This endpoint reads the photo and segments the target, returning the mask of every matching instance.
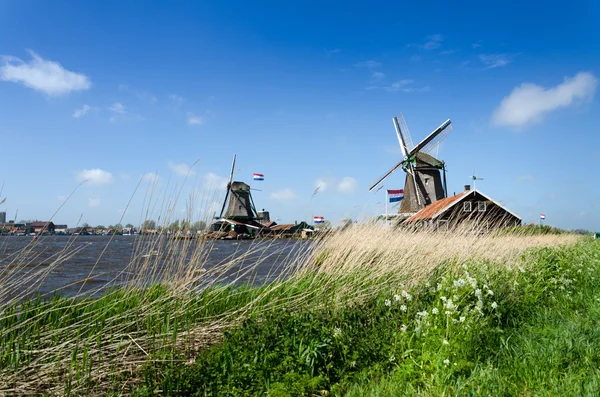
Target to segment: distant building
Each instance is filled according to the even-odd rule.
[[[6,223],[6,212],[0,212],[0,224],[2,224]]]
[[[69,230],[67,225],[63,225],[57,224],[54,227],[54,233],[58,235],[65,235],[70,234]]]
[[[33,233],[40,234],[50,234],[54,233],[55,229],[55,226],[53,222],[41,222],[35,221],[37,222],[33,222],[28,226],[32,229]]]

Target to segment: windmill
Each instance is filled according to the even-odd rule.
[[[380,178],[370,187],[369,191],[374,189],[398,168],[402,168],[406,173],[404,192],[404,198],[401,203],[399,214],[411,215],[428,205],[447,196],[446,175],[446,163],[437,159],[429,154],[433,149],[438,148],[443,139],[451,132],[451,122],[449,118],[414,147],[411,136],[401,113],[399,116],[392,118],[403,156],[402,160]]]
[[[230,176],[227,186],[227,190],[226,194],[219,217],[244,223],[255,221],[258,218],[254,203],[250,191],[250,186],[243,182],[233,181],[236,159],[236,155],[234,155]],[[228,203],[227,210],[226,212],[225,208]]]

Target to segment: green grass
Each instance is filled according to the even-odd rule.
[[[148,395],[158,392],[168,395],[270,395],[274,396],[345,395],[355,396],[438,395],[594,395],[600,392],[597,381],[599,341],[595,322],[587,317],[598,304],[594,277],[600,274],[599,244],[588,242],[569,248],[535,250],[523,259],[522,266],[512,271],[489,263],[472,263],[461,266],[443,265],[429,282],[403,294],[401,286],[355,304],[340,307],[323,300],[321,307],[267,311],[245,319],[242,324],[226,333],[224,341],[200,353],[193,362],[182,365],[157,360],[147,364],[142,377],[144,383],[134,394]]]
[[[158,284],[148,288],[114,289],[97,298],[54,298],[46,301],[37,299],[0,307],[0,393],[15,394],[109,395],[292,396],[331,395],[341,396],[454,395],[597,395],[600,349],[599,312],[600,242],[585,240],[573,246],[530,249],[510,266],[488,259],[448,260],[438,265],[422,282],[402,284],[402,277],[390,277],[385,272],[374,274],[371,267],[358,266],[332,276],[309,269],[283,280],[259,287],[244,285],[214,286],[197,292]],[[365,253],[365,263],[375,263],[379,258]],[[351,253],[345,253],[338,260],[352,261]],[[329,259],[316,256],[318,268]]]

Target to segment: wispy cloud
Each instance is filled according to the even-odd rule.
[[[489,69],[501,67],[505,66],[512,62],[514,55],[508,54],[480,54],[479,57],[480,61],[485,65],[485,69]]]
[[[393,92],[415,93],[417,92],[426,92],[431,89],[427,86],[417,87],[413,85],[414,81],[410,79],[404,79],[392,83],[392,84],[386,86],[376,87],[368,87],[368,89],[376,89],[380,88],[386,90],[384,91]]]
[[[227,188],[228,178],[222,177],[214,173],[210,172],[203,176],[203,178],[205,185],[208,190],[216,189],[220,190],[224,190]]]
[[[187,114],[188,125],[200,125],[204,124],[204,120],[203,117],[193,114],[195,113],[189,112]]]
[[[438,48],[442,45],[443,37],[441,34],[434,34],[426,37],[427,41],[422,45],[422,48],[426,50],[433,50]]]
[[[125,92],[135,97],[141,101],[147,102],[151,104],[158,102],[158,98],[152,94],[148,92],[137,90],[132,88],[126,84],[118,84],[119,91]]]
[[[173,163],[169,161],[168,163],[169,167],[173,173],[174,173],[181,176],[188,176],[195,175],[195,173],[191,167],[184,163]]]
[[[317,178],[314,183],[314,186],[319,189],[320,192],[325,192],[330,184],[331,183],[330,178],[326,178],[322,177],[321,178]]]
[[[475,49],[482,47],[481,40],[480,40],[476,42],[471,44],[471,46],[474,50]]]
[[[334,48],[336,49],[326,50],[326,51],[328,55],[330,55],[342,52],[342,50],[338,48]]]
[[[76,179],[81,182],[85,180],[88,185],[106,185],[112,183],[114,179],[113,175],[109,172],[101,169],[85,169],[76,173]]]
[[[121,115],[126,114],[126,110],[124,105],[123,104],[119,102],[115,102],[108,108],[110,111]]]
[[[89,106],[86,104],[84,104],[80,109],[76,109],[73,114],[72,117],[77,118],[79,118],[83,116],[90,110],[90,106]]]
[[[87,76],[67,70],[57,62],[45,60],[33,51],[27,50],[31,57],[30,61],[26,62],[14,56],[5,56],[1,58],[0,75],[0,80],[22,84],[27,87],[44,93],[48,95],[63,95],[75,91],[86,90],[91,87],[91,81]]]
[[[274,200],[291,200],[295,198],[296,196],[295,192],[290,188],[287,188],[274,192],[270,194],[270,198]]]
[[[453,49],[449,49],[451,50],[445,50],[440,52],[440,55],[451,55],[457,52],[457,50]]]
[[[384,73],[380,72],[373,72],[371,76],[371,80],[374,82],[379,82],[383,80],[386,76]]]
[[[361,68],[366,68],[371,69],[378,68],[382,66],[382,63],[372,60],[369,60],[365,61],[359,62],[353,65],[356,67]]]
[[[88,206],[91,207],[91,208],[100,206],[101,202],[101,199],[99,198],[94,198],[90,197],[89,199],[88,197]]]
[[[356,179],[352,177],[344,177],[339,183],[337,187],[338,192],[345,194],[347,194],[355,192],[358,186],[358,183]]]
[[[171,94],[167,96],[169,100],[174,106],[178,107],[182,106],[184,102],[184,98],[178,95],[174,94]]]
[[[157,174],[153,172],[147,172],[143,174],[142,179],[146,182],[152,185],[155,184],[157,184],[161,179],[161,177]]]
[[[495,111],[492,118],[494,124],[518,127],[534,122],[539,122],[545,114],[561,108],[569,107],[577,101],[589,101],[594,97],[598,83],[597,78],[590,73],[581,72],[571,78],[566,77],[563,83],[547,89],[532,83],[525,83],[513,89],[510,95],[504,98],[499,106]]]

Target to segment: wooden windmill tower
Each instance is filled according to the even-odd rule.
[[[219,217],[244,223],[252,222],[258,219],[257,214],[250,190],[251,190],[250,186],[243,182],[233,180],[236,159],[236,155],[234,155],[230,176],[227,186],[227,190],[226,194]],[[225,211],[225,207],[228,202],[227,211]]]
[[[447,197],[446,176],[445,162],[435,158],[428,153],[438,146],[451,130],[451,120],[447,120],[418,144],[414,146],[402,114],[397,117],[393,117],[393,121],[403,156],[403,160],[398,163],[389,171],[380,178],[370,187],[370,191],[376,187],[397,169],[402,168],[406,173],[404,192],[404,198],[401,203],[399,214],[406,216],[411,216],[426,206],[436,201]]]

